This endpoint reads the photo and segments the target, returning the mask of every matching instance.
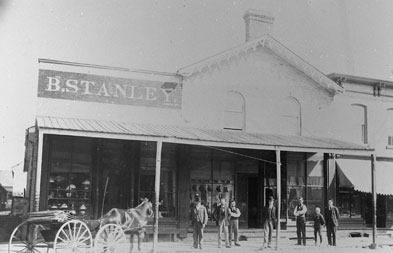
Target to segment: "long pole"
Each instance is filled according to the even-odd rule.
[[[104,189],[102,202],[101,209],[101,219],[103,215],[104,205],[105,200],[106,196],[107,188],[109,180],[109,175],[106,179],[106,181]]]
[[[373,227],[372,232],[373,234],[372,239],[373,241],[371,247],[373,249],[375,249],[377,245],[376,244],[377,220],[376,207],[376,201],[377,197],[376,192],[376,176],[375,178],[376,170],[376,158],[374,154],[372,155],[371,156],[371,174],[372,194],[372,201],[373,205],[372,206],[372,214],[373,220],[372,218]]]
[[[280,149],[278,148],[276,148],[276,163],[277,191],[277,216],[276,235],[276,250],[278,250],[279,241],[280,231],[280,224],[281,204],[281,164]]]
[[[155,253],[157,252],[158,236],[158,229],[159,209],[159,200],[160,182],[161,162],[162,141],[157,141],[156,156],[156,161],[155,182],[155,208],[154,223],[154,227],[153,248],[153,252]]]

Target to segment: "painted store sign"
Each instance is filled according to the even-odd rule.
[[[51,70],[47,70],[39,69],[38,97],[94,102],[143,106],[147,106],[173,108],[181,108],[182,90],[181,83],[152,81],[112,77],[78,73],[66,72]]]

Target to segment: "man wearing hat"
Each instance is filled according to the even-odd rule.
[[[302,241],[304,246],[306,245],[306,217],[307,208],[303,203],[303,198],[301,197],[299,197],[298,201],[298,205],[295,207],[294,214],[296,217],[297,237],[297,241],[298,239],[297,245],[301,245]]]
[[[201,201],[199,195],[196,195],[194,201],[194,205],[192,210],[191,211],[191,218],[193,229],[193,248],[198,248],[202,249],[203,243],[203,231],[208,221],[208,216],[206,208],[201,204]]]
[[[262,216],[264,224],[264,238],[263,247],[261,248],[266,248],[266,246],[270,248],[271,248],[272,235],[273,231],[273,225],[276,221],[276,209],[274,205],[274,199],[271,195],[268,199],[268,205],[263,208],[262,212]]]
[[[228,236],[228,229],[230,216],[229,213],[228,206],[226,202],[225,198],[221,198],[220,201],[220,205],[217,206],[216,211],[216,216],[218,220],[218,248],[221,248],[222,232],[223,231],[224,231],[225,245],[228,249],[229,248],[231,247],[229,243]]]
[[[338,225],[339,215],[339,211],[337,207],[333,205],[333,199],[329,199],[328,202],[328,206],[326,209],[325,215],[326,219],[326,225],[327,231],[328,245],[331,246],[336,246],[336,233]]]

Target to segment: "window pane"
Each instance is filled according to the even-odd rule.
[[[223,128],[230,129],[234,129],[243,130],[243,122],[244,120],[243,115],[242,113],[226,112],[225,113],[224,125],[225,127]]]
[[[280,115],[280,119],[279,130],[281,134],[294,135],[300,135],[300,107],[298,102],[293,98],[286,98],[279,106]]]
[[[358,105],[352,105],[350,117],[347,118],[350,122],[350,127],[351,131],[347,133],[350,135],[351,141],[353,141],[359,143],[367,143],[367,130],[366,113],[366,109],[364,106]]]
[[[226,104],[225,109],[226,111],[239,112],[243,112],[243,97],[240,95],[234,92],[228,92],[226,100]]]
[[[244,100],[242,96],[238,93],[234,92],[228,92],[227,94],[224,115],[224,128],[226,129],[230,129],[243,130],[244,126]]]

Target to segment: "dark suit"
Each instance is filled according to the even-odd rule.
[[[202,205],[198,205],[200,206],[195,206],[191,211],[191,219],[193,227],[193,237],[194,241],[193,246],[195,248],[202,248],[203,242],[203,230],[206,225],[208,221],[208,216],[206,208]]]
[[[336,246],[336,231],[338,226],[339,212],[337,207],[334,206],[330,208],[328,207],[327,209],[326,207],[325,216],[327,231],[328,244],[331,245]]]
[[[228,229],[230,216],[228,207],[225,203],[225,206],[219,205],[217,207],[215,211],[218,222],[218,247],[221,248],[221,245],[222,231],[224,231],[225,242],[225,246],[230,246],[229,243],[230,245],[228,238]]]
[[[265,206],[262,211],[262,216],[264,232],[264,245],[266,242],[269,246],[271,244],[272,238],[273,226],[276,221],[277,214],[276,213],[276,209],[274,205],[270,210],[268,206]]]

